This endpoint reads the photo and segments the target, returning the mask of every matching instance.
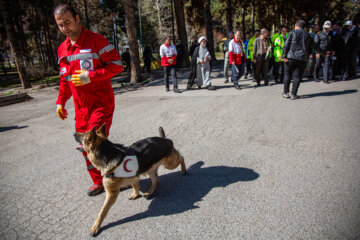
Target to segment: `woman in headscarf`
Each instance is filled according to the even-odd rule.
[[[209,90],[215,90],[215,87],[211,86],[210,69],[210,65],[211,57],[209,52],[207,48],[206,47],[207,40],[205,36],[201,36],[198,41],[200,45],[195,50],[193,55],[191,59],[191,72],[188,80],[187,89],[191,89],[191,88],[194,83],[195,77],[197,80],[197,84],[199,89],[202,87],[206,88]]]

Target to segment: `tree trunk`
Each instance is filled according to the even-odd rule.
[[[226,9],[225,7],[226,15],[226,30],[228,34],[231,30],[232,32],[233,27],[233,23],[232,19],[233,19],[232,15],[232,11],[231,0],[226,0]]]
[[[254,8],[253,1],[251,1],[251,15],[252,29],[252,33],[253,35],[255,30],[254,21]]]
[[[155,0],[156,10],[157,8],[157,13],[158,23],[159,31],[160,33],[164,32],[162,30],[162,23],[161,19],[160,12],[159,0]],[[163,40],[162,38],[161,40]]]
[[[123,0],[125,13],[126,25],[126,30],[129,41],[130,50],[131,62],[131,78],[130,82],[133,83],[141,82],[142,79],[141,72],[140,64],[139,51],[138,45],[137,38],[136,26],[135,22],[134,7],[133,3],[134,4],[132,0]]]
[[[181,41],[181,42],[183,45],[184,46],[182,56],[182,66],[187,66],[190,64],[188,52],[188,45],[187,34],[185,24],[185,18],[184,9],[183,0],[174,0],[175,7],[176,11],[175,10],[177,28],[178,32],[178,36]]]
[[[245,39],[246,27],[245,20],[245,14],[246,16],[245,10],[246,10],[243,2],[242,11],[242,29],[243,39]]]
[[[24,61],[22,61],[20,45],[18,41],[17,37],[15,34],[14,21],[13,23],[12,14],[10,9],[9,2],[6,0],[0,0],[0,10],[3,17],[6,32],[9,42],[13,57],[14,57],[15,63],[16,64],[19,76],[22,86],[24,89],[29,88],[31,88],[31,84],[30,82],[29,75],[26,70],[26,68],[24,64]]]
[[[206,35],[208,42],[207,47],[211,55],[212,59],[216,61],[214,47],[213,29],[212,24],[212,18],[210,10],[210,0],[204,0],[204,14],[206,30]]]

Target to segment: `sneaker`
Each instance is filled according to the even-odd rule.
[[[227,78],[224,82],[224,83],[228,83],[229,81]]]
[[[90,196],[95,196],[101,194],[103,191],[104,193],[104,189],[103,185],[94,184],[88,191],[87,194]]]
[[[214,90],[217,89],[213,86],[210,85],[206,88],[209,90]]]
[[[295,100],[299,98],[297,95],[293,95],[292,93],[291,98],[291,100]]]
[[[178,89],[174,89],[174,91],[173,89],[174,93],[181,93],[182,91]]]
[[[241,90],[241,89],[239,86],[235,86],[236,91],[237,90]]]
[[[290,97],[289,93],[284,93],[282,94],[283,98],[290,98]]]
[[[324,81],[325,84],[329,84],[329,81]]]

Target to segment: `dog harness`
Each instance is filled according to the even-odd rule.
[[[139,168],[139,165],[138,160],[135,154],[133,149],[129,147],[126,152],[126,155],[120,165],[115,169],[113,173],[109,174],[106,175],[107,178],[111,178],[116,177],[120,178],[125,177],[131,177],[136,176]]]

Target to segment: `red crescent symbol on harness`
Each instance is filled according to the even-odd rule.
[[[130,170],[128,170],[126,166],[127,164],[131,159],[126,159],[123,166],[125,172],[133,172]]]

